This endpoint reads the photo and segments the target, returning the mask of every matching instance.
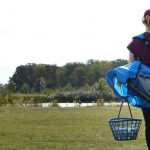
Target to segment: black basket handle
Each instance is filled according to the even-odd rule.
[[[122,101],[118,115],[118,119],[120,116],[120,114],[124,100],[122,100]],[[130,106],[127,100],[129,110],[130,112],[131,117],[133,120],[133,117],[131,111]]]

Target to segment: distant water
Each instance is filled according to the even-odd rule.
[[[80,103],[82,104],[76,103],[57,103],[58,105],[58,107],[66,108],[67,107],[93,107],[98,106],[98,104],[96,103]],[[103,103],[102,105],[105,106],[120,106],[121,104],[122,103]],[[51,107],[52,105],[52,103],[39,103],[38,106],[45,107]],[[22,106],[32,106],[29,104],[25,105],[25,104]],[[127,106],[127,103],[125,103],[122,105]],[[101,106],[101,105],[100,103],[99,106]]]

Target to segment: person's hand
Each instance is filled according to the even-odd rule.
[[[122,83],[119,81],[117,83],[118,88],[119,87],[120,87]]]
[[[122,102],[126,102],[126,99],[122,99]]]

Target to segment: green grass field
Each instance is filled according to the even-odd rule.
[[[131,107],[134,118],[142,118],[142,125],[139,132],[137,140],[129,141],[115,141],[113,137],[108,123],[108,119],[117,117],[119,107],[97,107],[75,108],[51,108],[29,107],[28,108],[22,107],[2,107],[0,110],[0,150],[147,150],[144,133],[144,121],[141,110],[136,108]],[[123,107],[121,117],[130,117],[128,107]]]

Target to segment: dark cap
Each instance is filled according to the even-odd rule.
[[[147,19],[146,18],[146,16],[149,15],[150,17],[150,9],[149,9],[145,11],[143,18]]]

